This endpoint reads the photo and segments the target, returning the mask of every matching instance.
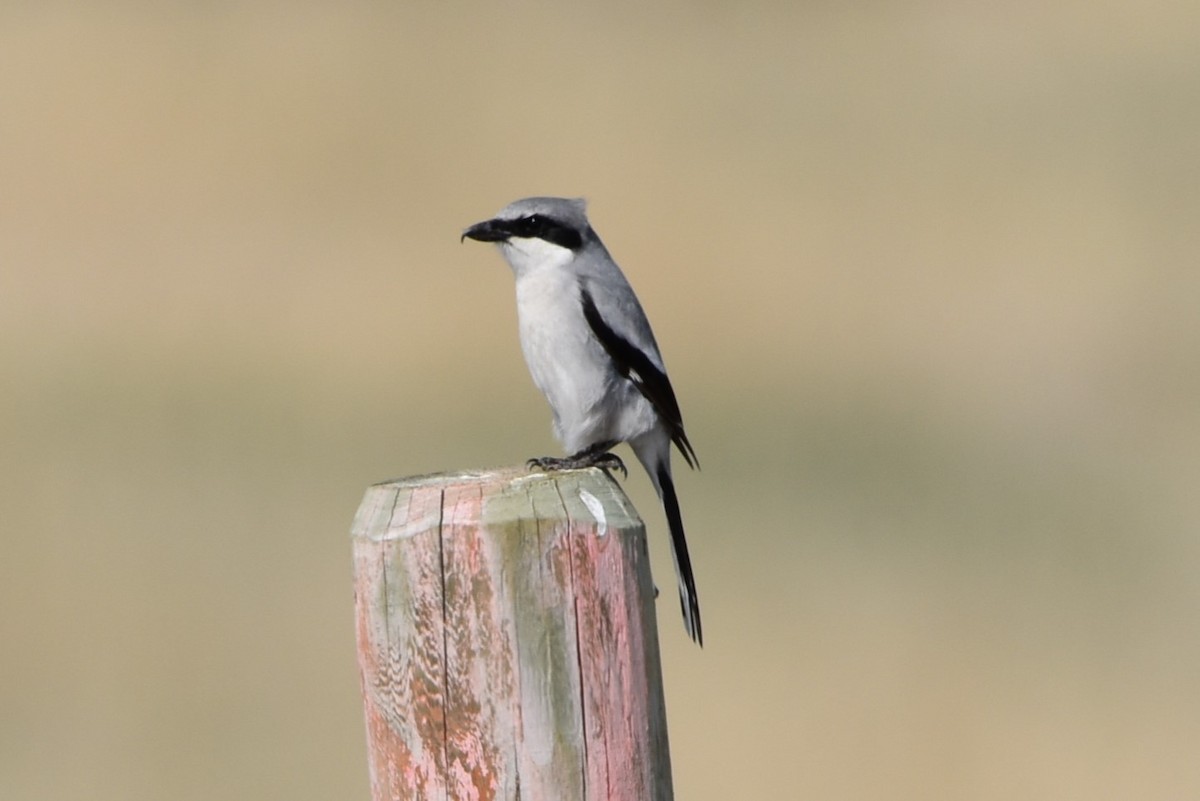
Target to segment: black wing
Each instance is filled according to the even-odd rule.
[[[672,440],[689,466],[695,469],[699,463],[694,451],[684,431],[680,409],[673,389],[665,372],[656,366],[646,354],[628,340],[614,331],[604,320],[586,286],[580,285],[584,316],[593,332],[612,360],[619,374],[633,383],[638,390],[652,405],[660,418],[667,427]]]

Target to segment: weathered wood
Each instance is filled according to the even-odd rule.
[[[643,523],[622,490],[600,470],[548,473],[504,471],[434,475],[387,482],[368,488],[353,524],[358,649],[374,799],[491,799],[575,801],[671,801],[672,787],[653,596]]]

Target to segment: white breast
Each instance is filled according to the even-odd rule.
[[[515,274],[519,330],[522,349],[533,380],[548,401],[554,416],[554,434],[569,455],[600,441],[625,441],[648,430],[656,421],[651,407],[630,383],[618,375],[609,356],[594,336],[583,314],[579,283],[568,258],[564,263],[560,256],[568,250],[544,243],[538,259],[530,252],[536,245],[519,252],[505,252]],[[540,240],[512,240],[527,243]]]

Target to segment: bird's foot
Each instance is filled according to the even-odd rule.
[[[608,451],[616,443],[601,443],[601,445],[592,447],[567,457],[539,457],[529,459],[526,464],[528,469],[539,469],[549,471],[598,467],[605,470],[618,470],[626,479],[629,473],[622,460],[614,454]]]

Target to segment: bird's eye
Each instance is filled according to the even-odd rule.
[[[545,220],[542,216],[535,214],[517,219],[513,227],[518,236],[531,238],[537,236],[544,226]]]

